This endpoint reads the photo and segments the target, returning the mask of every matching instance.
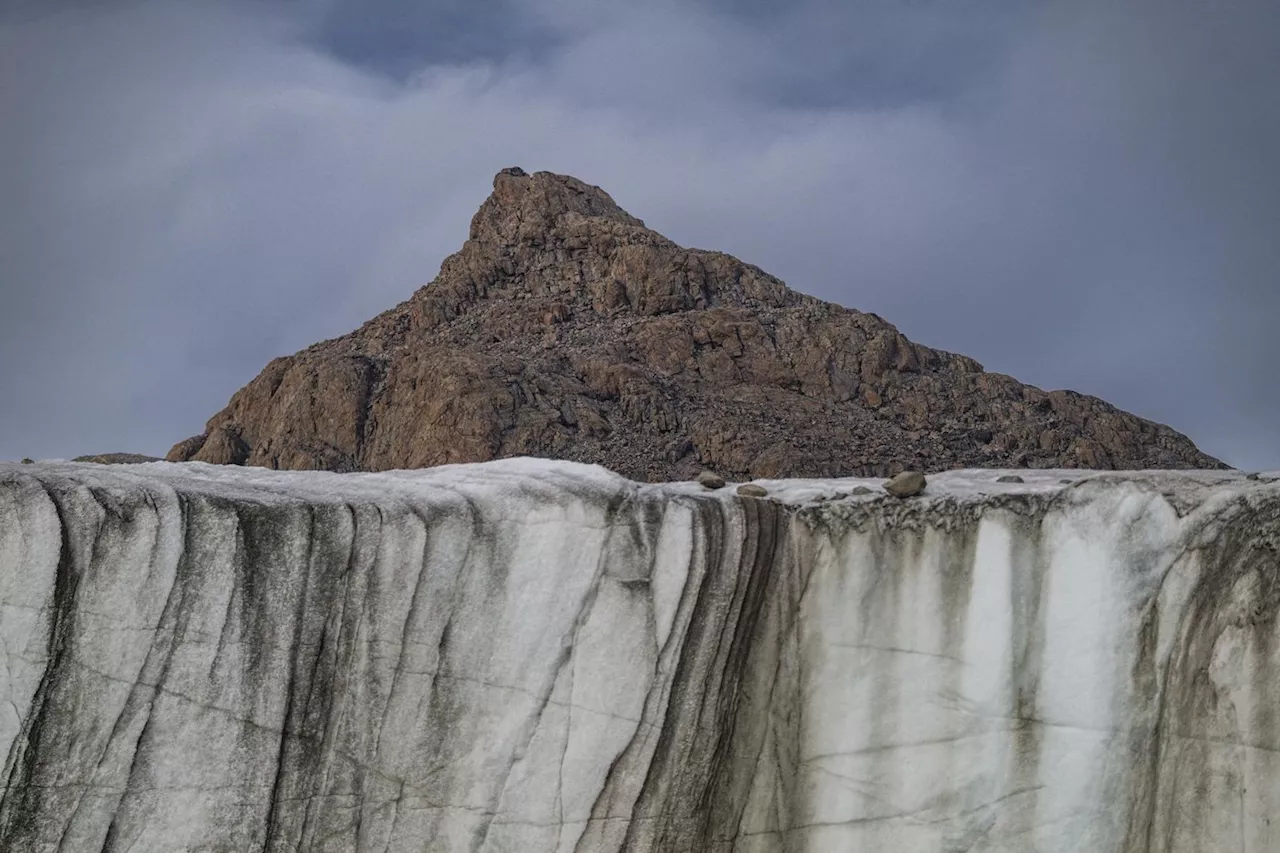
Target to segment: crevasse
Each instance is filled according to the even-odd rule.
[[[920,499],[849,495],[858,481],[767,481],[768,500],[688,484],[640,485],[582,464],[513,461],[369,475],[275,472],[196,465],[0,465],[0,756],[0,849],[7,851],[228,851],[720,851],[736,853],[816,851],[1275,851],[1280,841],[1280,484],[1222,472],[1083,475],[1078,472],[1023,472],[1026,484],[997,484],[994,470],[938,475]]]

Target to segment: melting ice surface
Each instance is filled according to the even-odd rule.
[[[1225,851],[1280,851],[1280,482],[1220,472],[1117,474],[1021,471],[1025,484],[996,484],[997,470],[936,475],[921,498],[891,499],[872,481],[775,481],[766,500],[690,484],[642,485],[578,464],[514,461],[380,474],[289,473],[192,465],[0,465],[0,749],[0,850],[125,853],[300,851],[841,851]]]

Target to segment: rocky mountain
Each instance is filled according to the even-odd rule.
[[[166,458],[291,469],[388,470],[525,455],[598,463],[638,480],[673,480],[707,468],[731,477],[880,476],[910,468],[928,471],[967,467],[1224,468],[1176,431],[1123,412],[1097,398],[1066,391],[1048,392],[984,370],[974,359],[917,345],[881,318],[798,293],[773,276],[723,253],[681,248],[620,208],[606,192],[569,176],[511,168],[499,172],[461,250],[445,260],[435,281],[352,333],[273,361],[208,422],[204,433],[176,444]]]

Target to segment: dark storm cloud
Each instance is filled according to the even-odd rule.
[[[795,107],[832,107],[887,108],[915,102],[940,102],[961,97],[983,77],[998,71],[1006,59],[1016,33],[1030,16],[1034,5],[1016,0],[970,0],[961,4],[936,0],[903,3],[899,0],[863,0],[855,5],[843,0],[799,0],[790,4],[768,0],[702,0],[708,7],[748,23],[783,60],[753,82],[754,91]]]
[[[511,56],[540,57],[556,45],[556,33],[525,12],[526,6],[513,0],[433,0],[424,3],[411,0],[307,0],[292,7],[289,14],[302,23],[301,32],[315,46],[341,60],[402,79],[426,65],[508,60]],[[278,8],[278,4],[264,3],[267,8]]]
[[[886,316],[918,341],[966,353],[1027,382],[1093,393],[1187,432],[1207,450],[1242,466],[1280,467],[1280,344],[1273,330],[1280,311],[1280,202],[1271,188],[1280,172],[1280,110],[1271,94],[1280,76],[1280,12],[1263,1],[1103,3],[736,3],[708,0],[643,4],[573,0],[464,4],[312,0],[295,4],[166,2],[97,4],[85,1],[0,13],[0,128],[0,187],[11,202],[0,212],[0,458],[130,450],[158,453],[195,430],[272,357],[346,331],[410,294],[460,242],[494,171],[510,163],[572,173],[608,189],[622,205],[681,243],[727,250],[782,276],[797,288]]]

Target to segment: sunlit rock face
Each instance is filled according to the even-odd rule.
[[[402,473],[343,475],[169,464],[0,466],[0,655],[1,850],[136,853],[283,851],[779,851],[1250,851],[1280,851],[1280,481],[1219,472],[1081,476],[1080,472],[1022,472],[1026,483],[995,483],[999,470],[938,475],[920,498],[891,499],[872,481],[776,481],[764,500],[689,484],[642,486],[582,464],[514,460]]]

